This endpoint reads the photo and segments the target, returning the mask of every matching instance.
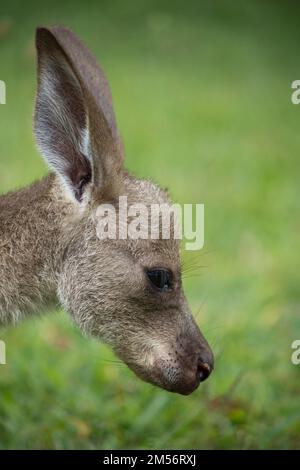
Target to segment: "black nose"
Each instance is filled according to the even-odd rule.
[[[195,390],[199,385],[199,384],[207,379],[211,373],[213,369],[213,362],[206,362],[202,355],[201,360],[199,357],[196,368],[186,368],[185,373],[181,381],[177,383],[175,388],[172,390],[185,395],[189,394]]]
[[[212,368],[208,363],[204,362],[203,363],[201,359],[198,360],[197,371],[197,378],[199,382],[202,382],[206,380],[209,376],[212,370]]]

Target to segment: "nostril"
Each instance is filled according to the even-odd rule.
[[[200,383],[206,380],[210,374],[211,372],[211,367],[207,363],[200,361],[198,362],[197,371],[197,377]]]

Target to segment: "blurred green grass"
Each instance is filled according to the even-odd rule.
[[[120,128],[124,137],[128,167],[138,175],[152,177],[170,190],[176,202],[204,202],[206,212],[205,247],[195,259],[203,268],[184,281],[187,294],[200,325],[216,352],[216,369],[210,380],[189,397],[172,395],[139,381],[124,366],[114,363],[114,356],[105,346],[83,337],[63,312],[24,322],[17,329],[0,329],[0,338],[6,341],[8,365],[0,367],[0,448],[300,448],[300,422],[299,391],[300,369],[290,363],[291,342],[300,337],[300,263],[299,234],[300,108],[291,104],[291,82],[300,76],[298,45],[300,41],[299,17],[300,5],[294,1],[187,1],[133,1],[47,2],[10,0],[2,3],[0,13],[0,78],[7,84],[7,104],[0,107],[0,188],[3,193],[39,178],[47,171],[34,146],[31,123],[35,84],[34,28],[40,24],[63,23],[74,29],[99,57],[111,84]],[[193,262],[195,254],[182,254]]]

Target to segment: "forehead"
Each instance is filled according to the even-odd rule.
[[[161,265],[169,266],[171,268],[177,268],[180,264],[180,250],[179,241],[174,239],[166,240],[153,240],[132,240],[128,247],[132,255],[137,258],[149,267],[153,267]]]
[[[150,267],[161,266],[165,266],[177,271],[180,269],[180,261],[179,250],[180,244],[179,240],[174,238],[174,222],[172,214],[166,210],[162,215],[160,211],[164,207],[170,207],[172,203],[169,198],[166,191],[150,180],[141,180],[127,174],[119,194],[119,198],[113,203],[113,214],[116,218],[116,238],[114,242],[119,249],[128,253],[144,265]],[[145,236],[140,236],[136,238],[127,235],[124,240],[119,235],[120,227],[124,226],[126,235],[130,232],[130,228],[135,227],[139,224],[145,231]],[[163,226],[171,229],[162,235],[161,227]],[[163,217],[164,223],[161,222]],[[154,211],[158,209],[158,213]]]
[[[148,209],[148,226],[152,224],[152,228],[157,231],[158,227],[153,226],[156,223],[161,224],[161,220],[156,219],[152,217],[151,207],[155,206],[158,210],[164,206],[171,206],[172,204],[166,189],[162,189],[159,185],[148,179],[139,179],[129,176],[129,178],[126,182],[125,186],[127,190],[129,204],[137,202],[145,205]],[[179,240],[174,239],[174,234],[172,229],[171,234],[170,238],[164,239],[159,234],[158,239],[151,239],[151,236],[146,240],[137,240],[135,244],[134,241],[131,245],[131,250],[134,255],[140,257],[148,258],[154,262],[158,258],[163,259],[167,262],[173,263],[177,265],[180,263],[179,250],[180,245]],[[170,222],[171,230],[173,226],[173,220],[171,217]],[[168,217],[168,210],[164,214]]]
[[[167,193],[167,189],[162,189],[159,185],[148,179],[139,179],[127,174],[124,180],[124,193],[128,198],[129,202],[140,202],[146,204],[154,204],[171,203]]]

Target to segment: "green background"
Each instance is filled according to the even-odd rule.
[[[211,378],[193,394],[185,397],[168,393],[141,382],[124,366],[116,362],[109,349],[95,341],[84,338],[63,312],[25,321],[19,327],[0,329],[0,337],[7,345],[7,366],[0,366],[0,448],[283,448],[300,448],[300,368],[291,363],[291,341],[300,338],[299,161],[300,139],[300,107],[291,103],[291,82],[300,78],[300,4],[295,1],[99,1],[91,2],[54,0],[50,2],[9,0],[0,2],[0,78],[7,84],[7,105],[0,105],[0,187],[2,193],[25,185],[45,174],[47,170],[35,148],[31,127],[35,82],[34,30],[37,25],[64,24],[70,27],[86,42],[101,61],[111,84],[119,125],[124,138],[128,168],[140,176],[151,177],[169,189],[175,201],[205,203],[205,247],[201,252],[182,254],[196,268],[186,275],[184,282],[188,298],[200,324],[216,354],[216,368]]]

